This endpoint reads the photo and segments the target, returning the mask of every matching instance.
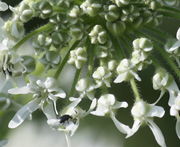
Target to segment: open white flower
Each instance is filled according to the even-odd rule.
[[[70,64],[76,65],[74,66],[78,69],[80,69],[87,60],[87,55],[86,48],[84,47],[79,47],[75,49],[70,52],[70,56],[68,62]]]
[[[171,107],[170,110],[170,114],[171,116],[175,116],[177,120],[176,125],[176,133],[179,139],[180,139],[180,114],[179,116],[180,108],[180,91],[171,91],[171,95],[170,93],[171,96],[169,100],[169,106]]]
[[[148,52],[152,50],[153,49],[153,45],[151,41],[149,39],[145,38],[139,38],[133,41],[133,46],[134,50],[140,50],[146,52]]]
[[[35,98],[27,104],[22,107],[15,115],[10,122],[8,127],[11,128],[15,128],[19,126],[29,115],[41,107],[43,112],[45,106],[46,107],[48,105],[53,103],[53,107],[56,114],[58,113],[56,109],[56,101],[60,98],[65,98],[66,96],[65,92],[61,89],[56,86],[55,79],[48,77],[47,79],[43,80],[39,80],[31,79],[29,83],[25,86],[20,88],[15,88],[8,90],[8,93],[16,95],[19,94],[33,94],[33,98]]]
[[[106,87],[110,87],[111,77],[112,73],[108,70],[109,69],[104,66],[101,66],[97,68],[95,72],[94,72],[92,76],[95,80],[97,84],[97,87],[99,87],[103,85],[108,86]]]
[[[176,97],[174,94],[174,91],[178,92],[179,90],[179,89],[175,81],[169,73],[165,70],[161,68],[159,69],[158,69],[153,77],[152,82],[153,80],[153,88],[156,90],[161,90],[161,92],[160,96],[157,101],[159,101],[167,90],[169,93],[170,98],[169,99],[169,105],[171,106],[174,101]]]
[[[179,28],[176,34],[176,39],[172,39],[168,40],[168,41],[165,46],[166,51],[171,54],[171,56],[175,58],[176,61],[180,68],[180,58],[179,60],[180,54],[180,28]]]
[[[128,106],[127,102],[120,102],[116,101],[115,96],[112,94],[105,94],[101,96],[98,100],[96,110],[91,112],[91,114],[98,116],[104,116],[109,114],[112,120],[117,128],[121,133],[128,134],[130,130],[130,128],[126,125],[125,125],[117,120],[115,116],[114,110],[121,108],[127,108]]]
[[[162,97],[167,90],[169,94],[169,99],[168,104],[171,108],[170,109],[170,114],[171,116],[175,116],[177,120],[176,125],[176,132],[179,139],[180,139],[180,118],[179,114],[180,108],[180,91],[178,87],[178,86],[173,78],[166,71],[162,69],[158,69],[156,73],[153,77],[153,88],[156,90],[161,90],[161,93],[157,101],[155,102],[158,102]]]
[[[101,25],[95,25],[89,34],[91,41],[92,44],[97,44],[97,43],[101,44],[105,44],[107,41],[107,33],[103,28]]]
[[[81,102],[81,99],[79,98],[74,98],[72,97],[68,99],[72,102],[68,106],[63,109],[59,117],[58,118],[53,115],[54,112],[51,106],[51,110],[50,110],[45,114],[50,114],[46,117],[48,118],[47,123],[54,129],[60,131],[62,131],[70,135],[71,136],[73,136],[78,127],[79,127],[80,119],[86,116],[87,115],[95,108],[96,104],[96,99],[93,99],[93,100],[90,107],[88,111],[84,111],[79,107],[76,106]],[[50,111],[51,113],[51,114],[49,113]]]
[[[153,133],[154,136],[158,144],[162,147],[166,147],[165,140],[163,135],[158,126],[153,122],[153,118],[156,117],[162,118],[164,116],[165,112],[163,108],[159,106],[155,106],[154,104],[149,104],[143,101],[144,100],[139,100],[138,102],[137,100],[131,110],[131,113],[134,119],[134,123],[131,130],[127,135],[126,138],[127,138],[133,135],[137,132],[141,125],[145,124],[144,123],[148,125]]]
[[[80,98],[82,98],[86,96],[90,99],[92,100],[94,97],[94,91],[96,87],[95,88],[95,84],[94,86],[91,81],[89,81],[91,80],[87,78],[84,78],[80,79],[77,83],[75,89],[76,87],[76,89],[80,94]]]
[[[93,0],[85,0],[80,6],[80,7],[83,11],[85,13],[93,17],[93,16],[97,15],[97,13],[99,9],[100,7],[101,9],[101,4],[97,3],[94,3]]]
[[[114,83],[120,83],[124,81],[127,81],[134,77],[136,79],[139,81],[141,81],[141,79],[136,72],[134,68],[134,66],[131,61],[132,60],[124,59],[122,60],[121,61],[116,70],[117,70],[118,75],[116,79],[115,78]]]

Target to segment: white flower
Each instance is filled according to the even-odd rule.
[[[81,12],[79,6],[75,5],[71,10],[69,13],[69,16],[73,18],[77,18],[80,14]]]
[[[8,49],[10,48],[6,46],[7,45],[1,45],[0,43],[0,72],[4,72],[3,73],[6,77],[6,79],[8,79],[12,76],[18,76],[24,74],[26,72],[26,68],[24,64],[23,66],[23,58],[19,56],[19,55],[14,52]],[[4,48],[1,49],[1,47],[2,47],[4,46]],[[6,43],[5,44],[10,42],[6,42],[5,40]],[[7,47],[6,49],[5,46]]]
[[[128,106],[129,105],[125,102],[120,102],[116,101],[115,96],[112,94],[105,94],[101,96],[98,100],[96,110],[91,112],[91,114],[98,116],[104,116],[109,114],[115,125],[120,132],[125,134],[129,133],[130,129],[129,127],[123,124],[116,119],[114,112],[114,110],[121,108],[127,108]]]
[[[171,91],[170,95],[169,104],[171,108],[170,109],[170,114],[171,116],[175,116],[177,120],[176,125],[176,133],[179,139],[180,139],[180,114],[179,116],[180,108],[180,91]]]
[[[29,83],[25,86],[20,88],[15,88],[8,90],[8,93],[16,95],[19,94],[33,94],[33,98],[35,98],[27,104],[22,107],[15,115],[10,122],[8,127],[11,128],[15,128],[19,126],[29,115],[41,107],[43,111],[46,106],[47,108],[47,105],[53,104],[54,112],[55,110],[56,114],[58,113],[56,109],[56,101],[60,98],[65,98],[66,96],[65,92],[61,89],[58,88],[55,84],[55,79],[49,77],[45,80],[39,80],[31,79]]]
[[[124,5],[128,5],[129,4],[129,0],[110,0],[112,1],[118,6],[120,7]]]
[[[179,139],[180,139],[180,118],[179,114],[180,108],[180,92],[178,86],[173,78],[163,69],[158,69],[156,73],[153,77],[153,87],[156,91],[157,89],[161,90],[161,93],[157,101],[155,102],[157,102],[161,99],[165,92],[166,91],[170,92],[169,93],[169,99],[168,104],[171,108],[170,109],[170,114],[171,116],[175,116],[177,120],[176,125],[176,132]]]
[[[168,41],[165,46],[166,51],[171,54],[171,56],[175,58],[176,61],[180,68],[180,58],[179,60],[180,54],[180,28],[179,28],[176,34],[176,39],[178,40],[172,39],[168,40]]]
[[[118,75],[117,77],[114,81],[114,83],[120,83],[124,81],[127,81],[134,77],[136,79],[139,81],[141,81],[140,77],[138,75],[134,70],[134,66],[132,65],[131,61],[127,59],[125,59],[121,60],[121,61],[116,70],[117,70]]]
[[[85,47],[79,47],[75,49],[70,52],[70,56],[68,62],[70,64],[76,65],[74,66],[78,69],[80,69],[87,60],[87,56],[86,49]]]
[[[106,32],[101,25],[95,25],[89,34],[91,41],[92,44],[97,44],[98,43],[103,44],[107,42],[107,33]]]
[[[95,3],[94,4],[92,0],[87,0],[83,2],[80,6],[80,7],[83,11],[85,13],[93,17],[93,16],[97,15],[97,13],[99,9],[100,7],[101,9],[101,4]]]
[[[76,98],[70,97],[72,98],[69,98],[71,102],[71,104],[70,104],[65,108],[64,109],[60,115],[62,115],[58,118],[54,117],[53,115],[49,115],[48,114],[48,118],[47,122],[50,126],[56,130],[65,132],[66,133],[70,134],[70,136],[73,136],[78,127],[79,127],[80,119],[86,116],[87,115],[95,108],[96,104],[96,99],[93,99],[93,100],[89,109],[87,112],[76,106],[81,102],[81,100],[80,98]],[[51,114],[54,112],[53,109],[47,113],[51,112]]]
[[[135,39],[133,42],[133,46],[134,50],[141,50],[145,52],[148,52],[152,50],[153,49],[153,45],[151,41],[146,38],[137,38],[139,39]]]
[[[146,52],[139,50],[135,50],[132,52],[132,56],[131,61],[134,66],[136,66],[139,71],[142,70],[144,63],[146,63],[145,60],[146,60],[148,56]]]
[[[172,76],[168,73],[167,72],[167,71],[161,68],[159,69],[158,69],[153,77],[152,82],[153,80],[153,88],[156,90],[161,90],[161,94],[158,100],[160,100],[160,99],[164,94],[167,90],[169,93],[169,103],[168,101],[169,106],[172,106],[173,105],[175,100],[177,96],[177,94],[179,91],[179,89],[175,81]]]
[[[8,9],[8,5],[4,2],[0,1],[0,11],[6,11]]]
[[[77,82],[75,89],[76,87],[76,89],[80,94],[80,98],[82,98],[86,96],[90,99],[93,99],[94,97],[94,93],[95,85],[92,84],[90,80],[91,79],[83,78],[81,79]]]
[[[97,68],[95,72],[94,72],[92,76],[95,80],[98,85],[97,86],[97,87],[101,87],[104,83],[106,85],[104,86],[110,87],[111,77],[112,73],[104,66],[101,66]]]
[[[154,104],[149,104],[143,101],[144,100],[139,100],[138,102],[137,100],[131,110],[131,113],[134,119],[134,123],[130,132],[127,136],[126,138],[127,138],[133,135],[137,132],[141,125],[145,124],[144,123],[148,125],[153,133],[156,140],[158,144],[162,147],[166,147],[166,146],[165,142],[164,137],[158,126],[153,122],[153,118],[156,117],[162,118],[163,117],[165,112],[163,108],[159,106],[155,106]]]

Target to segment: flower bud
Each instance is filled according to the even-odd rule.
[[[114,71],[116,69],[117,65],[117,64],[116,60],[110,60],[108,63],[108,68],[110,71]]]
[[[40,2],[38,6],[38,10],[40,11],[40,17],[44,19],[45,19],[51,16],[53,12],[52,7],[48,1],[44,1]]]
[[[118,36],[122,34],[123,34],[126,29],[126,27],[125,23],[121,21],[116,21],[118,22],[107,22],[106,25],[107,28],[113,35]]]
[[[29,5],[23,2],[22,2],[18,10],[18,14],[20,19],[22,22],[26,22],[30,20],[31,19],[33,15],[33,11],[29,6]]]
[[[10,35],[8,36],[14,40],[18,40],[22,38],[24,34],[24,26],[22,22],[18,21],[7,21],[4,25],[4,30],[6,31],[7,35]]]
[[[108,10],[105,15],[105,19],[110,22],[112,22],[118,19],[120,15],[118,7],[115,5],[109,5],[108,8]]]
[[[130,0],[110,0],[112,1],[119,7],[126,5],[128,5]]]
[[[86,48],[84,47],[79,47],[75,49],[70,52],[70,56],[68,62],[69,64],[76,65],[74,66],[78,69],[82,68],[83,64],[87,61],[87,55]]]
[[[75,6],[70,10],[69,15],[69,16],[73,18],[77,18],[81,13],[81,11],[79,7],[80,6],[75,5],[77,6]]]
[[[142,50],[146,52],[148,52],[152,50],[153,49],[153,45],[151,41],[146,38],[139,38],[133,41],[133,48],[136,50]]]
[[[165,72],[165,70],[161,68],[162,69],[158,69],[155,75],[154,75],[152,80],[153,84],[153,87],[155,90],[159,90],[157,89],[161,90],[166,89],[171,82],[172,80],[170,76],[167,72],[166,70]]]
[[[92,76],[95,80],[98,85],[99,86],[103,86],[101,85],[105,84],[105,86],[110,87],[110,82],[112,73],[104,66],[101,66],[97,68],[95,72],[94,72]]]
[[[97,3],[93,3],[93,0],[86,0],[86,1],[82,3],[80,7],[83,11],[85,13],[92,17],[96,16],[97,15],[100,8],[101,8],[101,4]]]
[[[91,43],[93,44],[97,44],[98,43],[102,44],[106,43],[107,39],[107,35],[106,31],[102,28],[103,27],[99,25],[95,25],[92,30],[89,34],[89,35],[91,39]]]

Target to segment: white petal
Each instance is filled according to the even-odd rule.
[[[89,113],[93,114],[91,115],[101,116],[105,116],[105,115],[104,111],[101,111],[98,109]],[[104,109],[103,108],[103,110],[104,110]]]
[[[118,76],[114,81],[114,83],[120,83],[126,80],[127,74],[128,73],[121,73],[123,74],[119,74]]]
[[[130,129],[129,126],[125,125],[117,120],[113,112],[111,114],[111,118],[117,128],[121,133],[125,134],[129,134],[130,133]]]
[[[161,100],[161,99],[164,95],[166,91],[165,90],[161,90],[161,92],[159,98],[152,104],[155,105]]]
[[[168,105],[171,106],[174,104],[176,97],[175,92],[179,92],[179,89],[175,81],[173,80],[172,84],[171,85],[167,87],[167,89],[169,93],[169,98]]]
[[[176,35],[176,37],[180,42],[180,28],[179,28]]]
[[[97,99],[95,97],[92,101],[92,102],[90,106],[89,111],[91,111],[95,108],[97,103]]]
[[[60,123],[58,119],[48,119],[47,122],[47,124],[53,127],[57,127],[61,124]]]
[[[136,80],[141,81],[141,79],[138,74],[132,71],[131,72],[131,73],[134,77]]]
[[[175,105],[172,105],[170,109],[170,115],[173,116],[177,116],[178,115],[178,111],[175,109]]]
[[[151,120],[148,120],[149,125],[148,123],[148,125],[150,128],[158,144],[162,147],[166,147],[166,145],[164,137],[161,131],[157,125]]]
[[[72,108],[72,109],[76,107],[81,101],[83,99],[79,98],[70,97],[69,100],[73,102],[69,105],[68,104],[68,108]]]
[[[151,107],[147,115],[149,117],[157,117],[162,118],[164,116],[165,112],[165,109],[164,111],[163,107],[151,105]]]
[[[79,120],[77,120],[77,121],[72,127],[70,132],[70,136],[73,136],[79,126]]]
[[[175,42],[172,47],[168,50],[168,52],[172,52],[179,49],[180,45],[180,40],[176,42]]]
[[[56,119],[56,116],[53,103],[52,102],[47,104],[45,105],[47,106],[43,106],[42,110],[45,115],[46,115],[47,119]]]
[[[177,85],[175,81],[173,80],[171,84],[167,87],[168,91],[179,91],[178,85]]]
[[[62,90],[60,89],[58,93],[54,95],[57,97],[64,98],[66,97],[66,93]]]
[[[180,139],[180,118],[178,118],[176,124],[176,133],[179,139]]]
[[[35,111],[40,107],[39,102],[40,104],[40,99],[36,99],[31,101],[30,102],[21,108],[15,115],[9,123],[8,127],[11,128],[15,128],[19,126],[29,115]]]
[[[120,102],[116,101],[115,105],[112,107],[113,109],[126,108],[128,107],[128,103],[126,102]]]
[[[140,127],[142,123],[141,121],[137,120],[135,120],[133,124],[133,128],[132,126],[130,133],[127,134],[126,138],[128,138],[135,134],[138,130]]]
[[[27,94],[32,93],[29,87],[25,86],[24,87],[18,88],[13,88],[8,90],[8,93],[16,95],[17,94]]]

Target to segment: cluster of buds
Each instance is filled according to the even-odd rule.
[[[147,125],[151,130],[158,144],[162,147],[167,147],[162,133],[153,120],[154,117],[162,118],[165,112],[164,108],[156,105],[162,98],[165,92],[169,92],[169,97],[170,115],[176,117],[177,121],[176,126],[176,132],[179,139],[180,137],[180,92],[177,84],[180,76],[180,71],[178,66],[180,66],[180,28],[176,34],[176,39],[170,39],[160,34],[166,34],[156,28],[167,17],[172,17],[180,19],[179,10],[175,8],[178,4],[178,0],[85,0],[24,0],[14,7],[9,6],[5,3],[0,1],[0,11],[5,11],[9,8],[13,15],[6,22],[0,17],[0,74],[0,81],[3,81],[4,74],[7,78],[0,90],[0,102],[5,103],[3,111],[7,110],[12,101],[10,95],[31,95],[31,100],[19,109],[9,124],[9,128],[16,128],[27,118],[39,108],[47,118],[47,124],[54,130],[62,131],[71,136],[74,135],[80,124],[81,119],[89,115],[94,115],[102,117],[109,116],[116,127],[121,133],[125,134],[127,138],[135,134],[142,125]],[[129,82],[134,95],[135,101],[131,109],[131,114],[134,120],[133,126],[131,127],[119,121],[116,114],[118,109],[128,107],[128,101],[119,102],[114,93],[110,93],[113,84]],[[151,104],[147,102],[142,98],[135,81],[143,82],[143,78],[139,76],[150,65],[155,68],[155,73],[152,79],[152,87],[156,90],[162,91],[155,103]],[[76,70],[72,84],[71,89],[67,89],[65,93],[59,86],[63,78],[59,78],[63,69],[68,64],[74,65],[68,67]],[[33,31],[25,26],[32,25],[33,17],[46,24],[41,26]],[[90,101],[89,109],[82,109],[80,103],[83,101]],[[27,48],[23,46],[25,42],[30,42],[31,46]],[[5,84],[9,79],[15,83],[9,85]],[[21,85],[16,81],[16,77],[21,79]],[[66,104],[62,107],[59,106],[64,100]],[[166,62],[168,66],[164,66],[163,62]],[[5,87],[8,92],[3,91]],[[6,94],[2,98],[1,94]],[[173,57],[172,60],[168,57]],[[164,40],[169,39],[167,42]]]

